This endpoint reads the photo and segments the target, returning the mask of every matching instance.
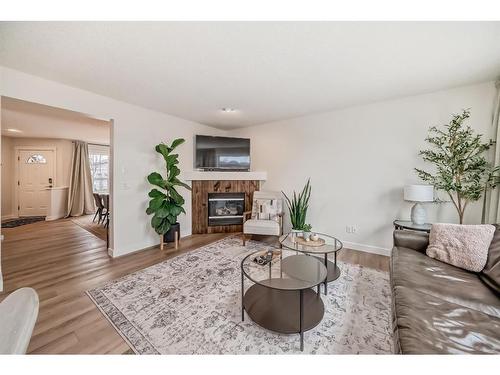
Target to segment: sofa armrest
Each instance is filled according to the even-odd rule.
[[[393,236],[394,242],[394,246],[398,247],[402,247],[409,248],[422,253],[425,253],[429,243],[429,234],[424,232],[419,232],[408,230],[394,230]]]

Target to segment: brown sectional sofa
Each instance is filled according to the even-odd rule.
[[[473,353],[500,353],[500,291],[497,277],[500,270],[500,228],[497,227],[494,239],[490,247],[488,263],[482,273],[473,273],[433,259],[425,254],[428,243],[428,233],[400,230],[394,230],[394,245],[391,258],[391,284],[393,299],[394,342],[397,351],[404,354]]]

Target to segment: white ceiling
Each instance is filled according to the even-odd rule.
[[[12,68],[198,122],[226,129],[257,124],[391,98],[429,92],[456,86],[495,79],[500,73],[500,22],[174,22],[78,22],[74,23],[38,22],[1,22],[0,27],[0,64]],[[221,107],[237,108],[234,113],[221,113]]]
[[[17,137],[40,138],[49,138],[79,140],[93,143],[104,144],[110,144],[110,126],[109,122],[97,119],[91,118],[86,115],[75,112],[6,97],[2,97],[1,108],[2,129],[1,134],[5,136]],[[8,131],[15,128],[16,132]]]

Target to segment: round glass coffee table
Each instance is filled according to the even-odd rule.
[[[255,261],[262,254],[266,255],[266,251],[257,251],[246,256],[241,263],[241,278],[242,320],[243,322],[245,310],[254,322],[265,328],[276,332],[288,334],[300,333],[300,349],[303,350],[304,332],[313,328],[322,320],[324,313],[324,305],[319,293],[319,285],[324,282],[327,275],[327,271],[323,263],[317,258],[295,253],[286,249],[274,249],[272,260],[265,264],[260,264]],[[245,278],[254,283],[245,292]],[[311,288],[318,287],[317,293]]]
[[[328,283],[337,279],[340,275],[340,269],[337,265],[337,252],[343,248],[342,242],[336,238],[332,236],[320,233],[312,232],[318,236],[318,241],[305,241],[302,237],[297,237],[297,233],[291,232],[280,237],[279,242],[284,248],[309,255],[321,256],[324,264],[328,272],[327,276],[324,281],[325,295],[327,294],[327,287]],[[328,259],[328,255],[333,253],[334,261],[332,262]]]

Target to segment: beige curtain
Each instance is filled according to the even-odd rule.
[[[500,165],[500,133],[499,129],[500,125],[500,79],[496,83],[496,92],[494,112],[492,118],[492,124],[494,131],[496,143],[495,142],[493,162],[494,166]],[[488,192],[487,198],[486,217],[488,223],[500,223],[500,186],[497,186],[496,188]]]
[[[95,211],[93,196],[92,179],[90,170],[90,166],[87,143],[80,141],[75,141],[73,149],[68,199],[67,216],[80,216],[86,214],[91,214]]]

